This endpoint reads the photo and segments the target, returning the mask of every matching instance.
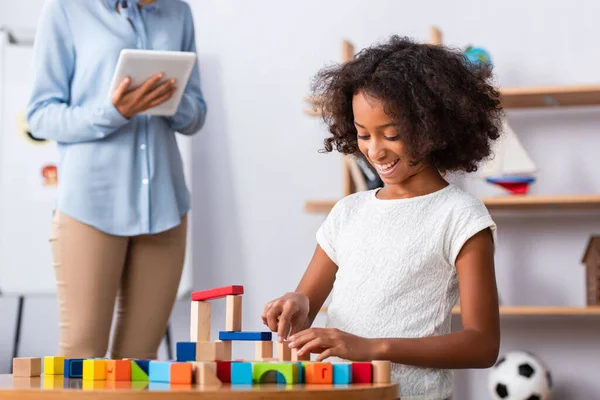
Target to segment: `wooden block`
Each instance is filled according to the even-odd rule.
[[[291,349],[288,342],[277,342],[276,355],[279,361],[290,361],[292,360],[291,355]]]
[[[333,381],[333,369],[331,363],[321,362],[304,362],[305,368],[305,380],[307,384],[331,384]]]
[[[267,359],[273,358],[273,341],[255,341],[255,360],[259,361],[263,361]]]
[[[372,364],[369,362],[352,362],[352,375],[353,383],[372,383]]]
[[[83,380],[100,380],[104,381],[106,377],[106,364],[107,360],[101,359],[85,359],[83,362]]]
[[[234,363],[230,361],[216,361],[217,378],[223,383],[227,383],[231,382],[231,367]]]
[[[131,361],[125,360],[106,360],[106,381],[131,381],[132,379]]]
[[[219,340],[218,341],[206,342],[196,342],[196,356],[195,361],[222,361],[231,360],[231,342],[227,343]]]
[[[64,356],[45,356],[44,359],[44,375],[64,375]]]
[[[343,363],[332,363],[333,377],[333,384],[348,384],[352,383],[352,363],[345,362]]]
[[[204,386],[219,386],[223,383],[221,381],[217,376],[216,362],[192,362],[193,370],[193,383]]]
[[[232,285],[218,288],[201,291],[197,291],[192,293],[192,301],[203,301],[216,299],[225,297],[229,295],[241,295],[245,292],[243,286],[239,285]]]
[[[190,361],[196,361],[196,342],[176,342],[176,357],[177,361],[181,362]]]
[[[371,362],[372,366],[372,379],[373,383],[390,383],[391,379],[391,362],[387,360],[375,360]]]
[[[265,375],[271,371],[276,371],[282,374],[285,380],[285,384],[293,384],[297,382],[298,374],[298,367],[297,363],[283,362],[285,363],[271,363],[257,362],[253,364],[253,383],[267,383],[263,380]],[[277,374],[271,378],[274,382],[277,382]]]
[[[231,385],[240,384],[251,385],[253,382],[253,367],[251,363],[247,362],[236,362],[231,364]]]
[[[196,301],[192,301],[191,305],[190,326],[190,342],[210,341],[210,332],[211,310],[211,304],[208,302]]]
[[[233,344],[232,341],[222,341],[224,349],[224,353],[222,358],[216,361],[228,361],[232,360],[232,348]]]
[[[251,332],[247,331],[243,332],[235,332],[219,331],[219,340],[226,341],[272,341],[272,332]]]
[[[295,349],[291,349],[291,361],[310,361],[311,357],[310,353],[304,353],[303,355],[299,356],[298,355],[298,349],[294,348]]]
[[[149,364],[149,382],[158,382],[169,383],[171,378],[170,375],[171,370],[170,365],[172,363],[165,361],[158,361],[152,360]]]
[[[132,381],[137,382],[149,382],[149,366],[150,360],[131,360],[131,377]]]
[[[13,377],[34,377],[41,376],[41,358],[23,357],[13,358]]]
[[[192,372],[193,368],[191,363],[187,362],[171,362],[170,369],[170,384],[183,384],[185,385],[192,384]]]
[[[69,378],[83,378],[83,359],[79,359],[71,358],[73,359],[66,358],[64,361],[64,377]]]
[[[226,331],[233,332],[237,332],[242,331],[242,296],[236,295],[227,295],[226,298]]]

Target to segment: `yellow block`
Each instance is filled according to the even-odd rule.
[[[44,375],[64,375],[64,356],[45,356],[44,359]]]
[[[83,380],[106,380],[106,360],[89,359],[85,359],[83,362]]]
[[[44,389],[62,389],[64,386],[64,376],[52,375],[45,375],[43,378],[43,385]]]

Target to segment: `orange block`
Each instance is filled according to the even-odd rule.
[[[106,381],[131,381],[131,361],[125,360],[106,360]]]
[[[321,362],[305,362],[305,382],[309,384],[331,384],[333,380],[333,367],[331,363]]]
[[[170,379],[170,384],[192,384],[193,368],[192,363],[188,362],[180,362],[171,364]]]

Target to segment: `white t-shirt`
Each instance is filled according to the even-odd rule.
[[[492,231],[495,244],[497,240],[496,226],[483,202],[452,183],[442,189],[430,194],[405,199],[383,200],[376,197],[377,189],[355,193],[337,202],[316,234],[317,242],[338,267],[328,312],[327,327],[334,328],[363,337],[372,338],[394,337],[399,338],[415,338],[447,334],[451,332],[451,311],[458,301],[458,284],[455,266],[455,260],[464,243],[476,233],[489,227]],[[439,370],[396,364],[392,364],[392,381],[399,382],[401,399],[443,399],[451,396],[453,375],[452,370]]]

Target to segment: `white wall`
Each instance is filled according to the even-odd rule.
[[[395,32],[427,41],[429,27],[436,24],[444,31],[444,43],[461,46],[472,43],[491,50],[499,83],[506,86],[580,84],[599,82],[600,51],[596,45],[600,30],[597,20],[600,4],[594,1],[507,1],[490,3],[472,0],[418,2],[339,0],[286,3],[271,1],[191,0],[195,16],[203,83],[210,110],[206,127],[194,140],[194,190],[195,283],[198,289],[237,283],[245,285],[244,329],[262,329],[259,316],[264,304],[272,298],[295,287],[314,248],[314,233],[325,216],[304,214],[303,205],[307,199],[337,199],[342,192],[340,156],[318,154],[325,132],[320,122],[301,113],[312,75],[322,66],[340,59],[340,40],[349,39],[360,49]],[[496,269],[503,304],[584,305],[583,268],[580,261],[588,235],[600,229],[598,213],[527,213],[493,214],[501,229]],[[599,193],[600,178],[597,174],[600,114],[597,110],[551,110],[509,113],[511,124],[540,168],[539,181],[531,188],[534,193]],[[502,352],[516,348],[531,350],[548,362],[555,377],[557,398],[588,399],[597,397],[600,387],[597,374],[600,357],[599,318],[503,318]],[[27,309],[22,342],[23,355],[46,355],[56,350],[57,332],[55,299],[35,299]],[[0,1],[0,23],[34,27],[42,0]],[[486,399],[486,371],[461,371],[457,376],[456,399]],[[15,300],[0,300],[0,355],[0,373],[9,363]],[[173,316],[175,341],[187,340],[188,303],[177,304]],[[468,180],[468,187],[479,195],[490,191],[485,186]],[[223,326],[223,312],[217,312],[213,320],[213,333]],[[241,345],[235,349],[237,357],[251,357],[250,348]]]

